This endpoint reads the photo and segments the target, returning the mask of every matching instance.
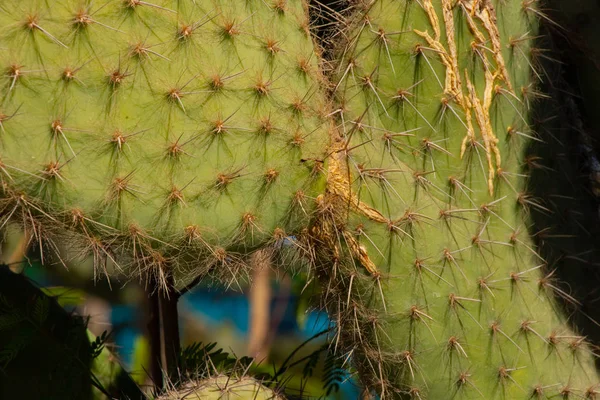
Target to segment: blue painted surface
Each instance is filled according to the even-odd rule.
[[[143,334],[137,326],[136,322],[138,318],[136,308],[126,305],[112,305],[110,319],[113,330],[113,339],[115,343],[119,357],[125,366],[130,367],[132,366],[134,349],[136,338]]]
[[[249,305],[247,297],[243,294],[214,291],[198,288],[184,296],[179,300],[186,308],[191,309],[201,317],[204,323],[211,325],[218,325],[227,322],[236,329],[237,333],[241,335],[247,335],[249,328]],[[277,331],[277,335],[295,335],[301,341],[307,340],[330,326],[331,322],[326,313],[319,311],[312,311],[307,314],[303,328],[298,325],[296,314],[299,297],[291,295],[283,317]],[[339,393],[336,398],[352,400],[361,398],[359,388],[355,381],[347,373],[345,381],[340,385]],[[271,309],[275,308],[275,301],[271,302]]]

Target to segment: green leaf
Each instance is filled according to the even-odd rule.
[[[130,373],[130,375],[134,381],[140,385],[144,384],[147,378],[147,373],[150,369],[150,364],[151,352],[149,340],[143,335],[139,335],[135,340],[133,354],[133,358]]]
[[[70,306],[78,306],[83,305],[86,299],[86,295],[85,291],[73,288],[61,286],[56,286],[54,287],[46,287],[41,289],[47,296],[55,298],[58,303],[63,307]]]
[[[46,297],[40,296],[36,298],[35,303],[34,303],[32,316],[34,320],[38,325],[42,325],[48,317],[49,310],[50,304],[50,299]]]
[[[14,313],[10,313],[12,314],[8,314],[0,315],[0,331],[6,330],[12,328],[17,325],[24,320],[24,316]]]

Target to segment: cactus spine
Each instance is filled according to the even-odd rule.
[[[347,30],[334,75],[334,92],[339,129],[331,135],[327,193],[319,198],[319,217],[312,230],[321,246],[321,268],[329,280],[325,301],[340,322],[339,338],[353,356],[369,387],[376,388],[383,397],[414,399],[488,399],[597,398],[597,379],[592,351],[583,337],[571,331],[556,307],[554,295],[571,301],[568,294],[558,289],[551,273],[529,239],[529,211],[543,206],[527,192],[527,169],[523,164],[524,148],[537,135],[530,129],[528,117],[534,96],[535,59],[530,55],[540,13],[533,1],[423,0],[376,0],[364,3]]]
[[[179,287],[205,275],[235,283],[245,274],[245,255],[261,248],[279,249],[294,236],[301,239],[297,247],[317,262],[315,272],[328,281],[323,299],[340,323],[340,342],[353,356],[368,388],[376,388],[383,397],[422,399],[524,399],[598,397],[592,353],[584,338],[571,331],[556,309],[553,296],[570,297],[558,289],[528,237],[528,212],[542,205],[526,191],[527,171],[523,171],[523,149],[534,136],[527,117],[534,97],[535,60],[530,55],[540,14],[534,0],[376,0],[361,5],[344,32],[346,40],[337,50],[332,89],[334,106],[329,112],[317,53],[309,36],[304,7],[300,1],[214,0],[115,1],[100,5],[88,1],[7,0],[0,5],[0,62],[4,67],[0,105],[0,225],[16,224],[43,250],[65,239],[101,265],[107,262],[162,284],[173,278]],[[326,115],[334,116],[339,126],[334,130]]]
[[[279,400],[283,400],[284,398],[254,379],[249,377],[233,377],[225,375],[218,375],[198,382],[189,382],[185,385],[158,398],[157,400],[177,400],[181,399],[192,400],[227,400],[232,399]]]
[[[324,184],[319,169],[327,135],[321,110],[319,59],[309,34],[304,4],[300,1],[221,1],[207,2],[164,0],[149,2],[127,0],[102,3],[76,0],[49,2],[39,0],[7,1],[0,4],[0,64],[3,71],[0,79],[2,224],[17,223],[43,251],[65,240],[85,255],[93,255],[99,268],[107,261],[135,276],[156,275],[163,284],[167,275],[174,275],[178,287],[209,271],[232,284],[244,275],[243,255],[257,248],[268,247],[297,232],[307,224],[312,200]]]

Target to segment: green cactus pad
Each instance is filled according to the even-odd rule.
[[[383,397],[414,399],[494,399],[597,398],[598,388],[592,353],[583,337],[572,332],[555,304],[554,295],[569,300],[569,294],[557,289],[551,273],[529,239],[528,211],[543,205],[525,191],[524,148],[537,137],[529,128],[528,114],[533,99],[537,67],[531,53],[540,13],[531,1],[425,0],[374,0],[353,16],[334,76],[340,134],[331,138],[328,193],[320,198],[320,216],[312,231],[325,246],[321,263],[331,280],[325,302],[341,322],[340,335],[359,367],[368,386],[377,389]]]
[[[202,260],[207,267],[232,262],[234,252],[246,252],[281,240],[305,227],[315,195],[325,186],[320,167],[329,129],[322,113],[324,98],[320,93],[319,57],[308,32],[305,5],[300,1],[233,1],[129,0],[105,2],[79,1],[8,0],[0,3],[0,124],[1,226],[10,221],[21,225],[41,248],[54,247],[56,236],[66,234],[70,244],[77,244],[84,254],[94,254],[98,262],[109,260],[131,271]]]

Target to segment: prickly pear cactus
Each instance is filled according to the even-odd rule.
[[[241,257],[234,255],[278,242],[305,226],[315,194],[323,189],[324,175],[319,172],[328,132],[321,112],[324,100],[318,89],[321,84],[318,56],[309,33],[305,5],[302,1],[261,1],[123,0],[104,2],[77,0],[7,0],[0,3],[0,176],[2,187],[0,198],[1,226],[14,222],[25,230],[42,252],[56,246],[57,238],[95,257],[98,266],[108,261],[133,273],[184,271],[189,263],[197,274],[210,271],[228,275],[229,282],[238,278]]]
[[[529,239],[527,212],[542,205],[525,190],[527,177],[523,155],[527,142],[538,139],[529,127],[528,114],[535,95],[535,74],[532,42],[541,13],[533,1],[443,0],[375,0],[362,5],[346,33],[347,40],[337,53],[341,58],[333,75],[339,133],[332,136],[328,161],[328,190],[319,200],[319,218],[312,231],[320,244],[323,273],[330,279],[325,303],[338,316],[341,343],[345,343],[369,387],[377,389],[383,397],[414,399],[495,399],[596,398],[599,394],[592,353],[584,338],[571,331],[555,305],[554,296],[570,297],[556,286],[553,276]]]
[[[56,247],[57,239],[94,256],[98,267],[109,262],[138,275],[179,273],[180,282],[211,272],[232,282],[240,279],[243,254],[271,244],[273,249],[289,236],[308,237],[321,276],[329,279],[323,299],[340,321],[340,344],[350,352],[367,385],[386,397],[422,399],[524,399],[598,397],[592,353],[584,338],[571,331],[553,303],[556,295],[569,301],[569,294],[559,289],[529,238],[527,212],[542,205],[526,191],[524,164],[533,165],[536,159],[523,160],[524,145],[537,139],[527,120],[540,72],[532,55],[538,18],[546,18],[533,0],[376,0],[360,6],[344,35],[331,85],[336,107],[326,107],[317,56],[309,33],[305,7],[300,1],[166,0],[149,1],[9,0],[0,3],[0,88],[0,227],[15,223],[43,250]],[[314,197],[318,206],[311,231],[305,231]],[[326,113],[339,121],[339,130],[330,129]],[[327,169],[327,188],[321,178],[323,160]]]

